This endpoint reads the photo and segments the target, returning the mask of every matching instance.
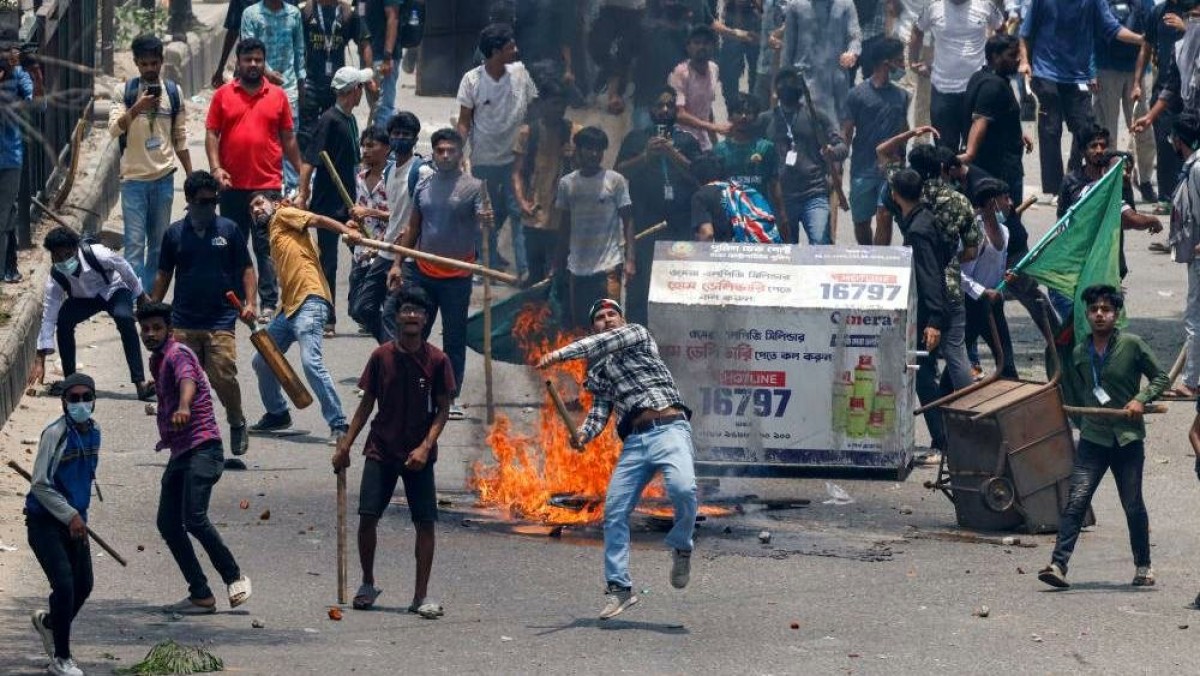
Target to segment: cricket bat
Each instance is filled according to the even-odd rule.
[[[304,409],[313,403],[313,398],[266,329],[257,329],[253,320],[243,320],[252,331],[250,339],[255,348],[281,384],[284,391],[297,409]],[[226,300],[241,313],[242,307],[241,302],[233,291],[226,291]]]

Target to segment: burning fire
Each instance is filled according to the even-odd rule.
[[[621,451],[621,442],[610,428],[588,444],[585,452],[579,453],[570,447],[569,432],[557,416],[550,398],[546,395],[531,433],[523,434],[515,431],[508,417],[498,416],[486,440],[494,455],[494,464],[475,463],[469,483],[478,494],[480,505],[504,510],[510,517],[556,524],[582,524],[600,522],[603,512],[603,500],[610,476]],[[544,305],[529,304],[519,314],[513,329],[514,339],[524,348],[531,365],[545,354],[574,340],[577,336],[559,333],[550,339],[542,337],[542,329],[550,319],[550,309]],[[586,368],[582,360],[555,365],[545,372],[546,378],[553,380],[567,402],[577,398],[585,412],[590,408],[593,396],[582,387]],[[560,494],[600,497],[577,511],[550,505],[551,497]],[[660,497],[665,494],[660,479],[655,479],[644,492],[644,497]],[[575,415],[577,425],[585,413]]]

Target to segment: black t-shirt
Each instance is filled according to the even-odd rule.
[[[365,21],[361,20],[349,5],[340,3],[333,5],[307,5],[302,11],[306,49],[306,88],[320,97],[334,97],[331,87],[332,78],[338,69],[346,65],[346,45],[352,41],[361,46],[371,37]]]
[[[699,187],[693,195],[691,201],[693,234],[697,232],[703,223],[711,223],[713,227],[713,242],[728,242],[733,240],[733,233],[732,224],[723,204],[723,195],[726,183],[711,183]]]
[[[966,124],[968,129],[977,114],[989,120],[987,131],[977,150],[974,163],[995,176],[1007,179],[1021,169],[1023,145],[1019,103],[1011,88],[1009,80],[996,74],[987,67],[973,74],[967,86],[965,108],[967,115]]]
[[[777,155],[779,181],[782,194],[785,199],[808,199],[828,192],[828,177],[825,159],[821,156],[818,147],[830,144],[843,147],[840,136],[826,118],[818,112],[816,119],[809,114],[806,107],[802,106],[792,113],[778,106],[760,115],[760,122],[766,138],[774,143]],[[787,155],[793,149],[796,153],[796,163],[790,167],[787,162]],[[829,130],[823,139],[818,140],[818,129]]]
[[[757,3],[753,0],[725,0],[724,7],[724,18],[723,23],[729,28],[746,30],[757,34],[761,29],[761,11],[758,6],[762,3]],[[733,38],[723,38],[728,41]]]
[[[323,113],[319,119],[311,141],[306,149],[304,161],[316,167],[310,210],[315,213],[342,221],[348,220],[349,215],[337,189],[330,177],[320,156],[321,150],[328,153],[352,200],[356,199],[356,167],[359,162],[359,133],[356,119],[342,112],[336,105]]]
[[[691,175],[663,157],[659,162],[651,159],[624,173],[629,183],[635,221],[639,227],[650,226],[666,220],[670,226],[662,238],[678,241],[689,241],[694,239],[691,229],[691,198],[697,187]],[[649,139],[657,133],[654,127],[629,132],[622,144],[617,159],[617,166],[642,153]],[[675,128],[672,132],[672,144],[682,155],[690,161],[700,154],[700,147],[694,136]],[[672,199],[668,202],[666,187],[669,183]]]
[[[632,78],[635,88],[633,100],[636,106],[650,106],[658,97],[660,92],[666,85],[671,71],[682,61],[687,58],[686,48],[689,29],[687,24],[679,25],[655,18],[646,18],[643,22],[643,34],[645,38],[640,44],[632,73]]]
[[[251,266],[247,244],[237,224],[220,216],[202,233],[197,233],[187,216],[168,227],[162,239],[158,265],[159,271],[175,275],[172,321],[174,326],[183,329],[210,330],[233,330],[237,320],[237,311],[225,300],[225,292],[233,290],[240,298],[243,294],[243,276],[245,269]]]
[[[1185,13],[1178,3],[1170,0],[1163,3],[1155,5],[1151,11],[1144,36],[1145,41],[1152,46],[1156,69],[1153,93],[1157,94],[1161,88],[1164,77],[1169,67],[1175,63],[1175,43],[1184,36],[1184,32],[1171,28],[1166,27],[1163,23],[1164,16],[1169,12],[1183,17]]]

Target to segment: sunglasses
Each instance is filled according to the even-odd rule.
[[[192,204],[200,206],[215,206],[219,204],[219,197],[213,197],[211,198],[199,198],[193,201]]]
[[[65,398],[68,403],[92,402],[96,399],[94,393],[87,392],[89,393],[77,394],[69,394],[65,395]]]

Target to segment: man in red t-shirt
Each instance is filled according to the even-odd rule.
[[[358,546],[364,581],[353,598],[354,609],[370,609],[382,590],[375,586],[374,571],[377,523],[391,499],[398,480],[402,481],[415,530],[416,583],[409,611],[431,620],[444,614],[440,604],[427,600],[427,588],[433,562],[437,505],[433,466],[437,458],[437,441],[446,424],[456,381],[447,355],[425,341],[424,332],[430,313],[430,301],[419,288],[399,292],[396,298],[397,339],[379,346],[372,354],[357,385],[364,393],[347,433],[340,439],[331,462],[338,473],[350,466],[350,449],[378,402],[380,410],[372,422],[364,450],[366,458],[360,484]]]
[[[284,155],[295,166],[300,166],[300,154],[294,131],[294,123],[286,92],[264,79],[265,45],[257,38],[247,38],[237,44],[238,69],[236,78],[215,91],[206,121],[206,151],[211,173],[221,182],[220,215],[236,222],[248,240],[252,239],[258,266],[259,295],[262,311],[261,322],[268,322],[272,318],[279,296],[277,280],[270,256],[269,240],[265,228],[253,227],[249,205],[253,193],[266,190],[278,191],[283,184],[282,161]]]

